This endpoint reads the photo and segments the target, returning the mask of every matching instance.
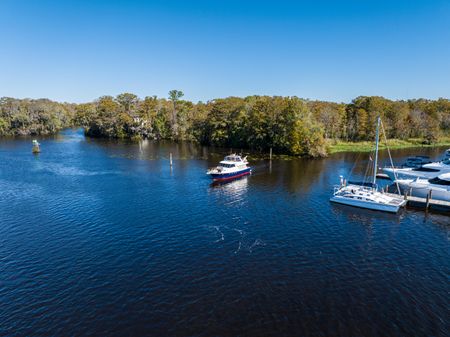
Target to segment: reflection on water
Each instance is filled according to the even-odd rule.
[[[323,159],[261,160],[250,154],[251,175],[223,184],[212,184],[205,171],[219,162],[230,151],[187,143],[85,139],[81,130],[68,130],[55,137],[40,138],[42,153],[32,157],[30,139],[0,139],[0,335],[58,335],[255,336],[335,336],[445,336],[449,330],[447,322],[450,264],[449,216],[406,209],[396,215],[369,211],[330,203],[329,199],[340,174],[355,180],[363,178],[368,161],[368,154],[342,153]],[[392,150],[396,164],[403,162],[407,156],[419,154],[440,158],[445,149]],[[387,152],[381,151],[380,164],[388,163]],[[169,153],[173,155],[173,168],[169,164]]]
[[[211,187],[225,191],[229,191],[231,195],[232,193],[233,195],[237,194],[240,194],[246,190],[248,185],[248,178],[249,177],[245,176],[244,177],[240,177],[235,179],[231,179],[227,181],[215,181],[211,183]]]

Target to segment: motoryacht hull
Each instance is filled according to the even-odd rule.
[[[351,199],[339,196],[333,196],[329,201],[333,202],[350,206],[362,208],[393,213],[397,213],[404,203],[396,204],[397,205],[385,204],[362,200]]]
[[[224,181],[234,179],[248,175],[251,173],[251,168],[245,168],[245,169],[233,172],[221,173],[211,173],[210,175],[214,182],[215,181]]]
[[[397,179],[407,179],[424,178],[428,179],[436,176],[440,173],[438,172],[428,172],[414,171],[413,168],[383,168],[383,172],[393,181]]]
[[[383,172],[388,175],[391,180],[402,179],[417,179],[415,178],[431,179],[436,177],[444,173],[449,173],[450,170],[447,164],[445,167],[429,168],[423,167],[425,168],[383,168]]]
[[[412,182],[407,182],[397,181],[398,184],[403,194],[406,191],[415,197],[423,198],[427,198],[430,190],[432,191],[431,196],[432,199],[446,201],[450,201],[450,190],[444,189],[446,188],[441,188],[431,185]]]

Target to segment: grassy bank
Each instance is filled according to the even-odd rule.
[[[365,141],[357,142],[333,141],[329,141],[328,144],[329,154],[341,152],[370,152],[374,147],[374,142]],[[388,145],[390,149],[397,149],[417,147],[423,147],[450,146],[450,136],[445,136],[447,137],[442,137],[435,143],[429,145],[423,144],[423,139],[410,139],[406,140],[392,139],[388,140]],[[380,149],[387,148],[383,140],[380,144]]]

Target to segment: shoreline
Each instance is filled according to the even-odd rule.
[[[374,141],[361,141],[355,142],[330,139],[326,141],[327,153],[325,158],[337,153],[370,152],[374,150]],[[388,140],[388,145],[390,150],[417,148],[450,147],[450,136],[442,136],[437,142],[430,144],[424,144],[424,139],[412,138],[406,140],[394,139]],[[200,146],[206,146],[214,148],[219,152],[226,151],[231,148],[218,146],[202,144],[194,140],[187,140],[155,139],[132,137],[117,137],[95,136],[88,135],[83,131],[84,137],[95,139],[101,141],[107,140],[114,141],[122,141],[136,143],[142,140],[147,140],[155,142],[187,142],[196,144]],[[56,138],[62,134],[66,130],[79,130],[83,127],[70,127],[61,129],[55,133],[47,134],[21,135],[6,135],[0,136],[0,138],[13,140],[16,139],[51,139]],[[246,148],[243,148],[242,151],[254,159],[269,159],[269,150],[265,151]],[[324,158],[320,157],[298,156],[280,153],[273,153],[272,158],[280,160],[291,160],[297,158]],[[379,150],[386,150],[386,146],[383,141],[379,143]]]
[[[328,155],[344,152],[371,152],[374,148],[374,142],[366,141],[354,142],[338,141],[328,141]],[[402,149],[411,148],[422,148],[443,147],[447,146],[450,147],[450,136],[446,136],[440,138],[437,142],[430,144],[423,144],[423,139],[412,139],[404,140],[394,139],[388,140],[388,145],[390,150]],[[380,150],[385,150],[387,147],[382,141],[379,146]]]

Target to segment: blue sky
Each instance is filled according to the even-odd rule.
[[[294,95],[305,98],[347,102],[359,95],[381,95],[393,99],[450,97],[450,0],[365,0],[255,1],[251,0],[167,1],[98,1],[0,0],[0,96],[47,98],[63,101],[77,102],[90,101],[102,95],[115,95],[122,92],[132,92],[142,97],[149,95],[166,96],[170,89],[183,90],[187,99],[205,101],[219,97],[259,94],[276,95]]]

